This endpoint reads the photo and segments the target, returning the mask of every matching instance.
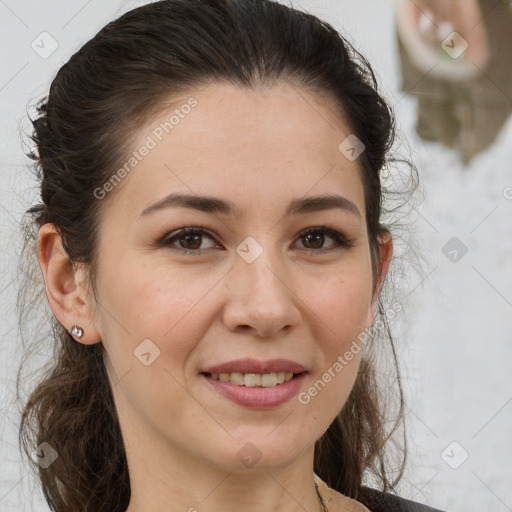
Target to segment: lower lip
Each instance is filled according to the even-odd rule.
[[[286,402],[295,396],[299,391],[306,375],[306,371],[292,378],[290,381],[271,387],[249,387],[236,385],[228,382],[213,379],[209,376],[202,374],[201,375],[215,390],[239,405],[257,409],[264,409],[278,406]]]

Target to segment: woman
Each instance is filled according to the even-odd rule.
[[[379,391],[371,347],[390,333],[386,321],[402,308],[398,303],[385,308],[380,298],[394,250],[390,229],[381,224],[383,188],[379,178],[394,137],[392,114],[378,91],[370,66],[332,27],[314,17],[269,0],[163,0],[132,10],[106,26],[60,69],[33,122],[36,164],[41,182],[41,203],[31,208],[26,240],[35,240],[47,298],[52,311],[56,358],[50,373],[36,387],[25,408],[19,435],[25,448],[37,464],[45,498],[53,511],[224,511],[309,510],[347,511],[434,510],[391,495],[403,471],[404,451],[397,466],[388,466],[387,439],[402,423],[403,401],[398,377],[399,413],[390,433],[384,405],[394,394]],[[379,479],[381,490],[372,490],[362,482],[369,475]]]

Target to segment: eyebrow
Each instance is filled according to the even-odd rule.
[[[153,212],[173,207],[180,207],[198,210],[206,213],[221,214],[236,216],[240,216],[240,210],[234,202],[209,196],[185,194],[181,193],[172,193],[146,208],[141,212],[140,216],[145,216]],[[340,209],[357,216],[361,221],[362,217],[360,211],[352,201],[345,197],[333,194],[329,194],[298,199],[291,202],[285,215],[292,215],[309,213],[335,209]]]

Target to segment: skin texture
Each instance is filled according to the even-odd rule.
[[[69,264],[52,224],[40,228],[39,256],[51,308],[68,331],[74,323],[84,328],[82,343],[102,343],[129,462],[132,496],[129,511],[274,511],[320,510],[312,479],[314,445],[343,406],[355,381],[360,360],[360,352],[306,405],[296,398],[271,409],[257,410],[237,405],[213,390],[199,373],[208,366],[244,357],[259,359],[286,358],[304,365],[308,373],[300,391],[306,390],[348,350],[358,335],[373,323],[377,297],[392,254],[391,238],[382,238],[380,282],[374,291],[366,226],[364,197],[358,160],[350,161],[337,148],[351,132],[339,116],[332,100],[284,84],[253,90],[217,83],[178,99],[173,108],[193,96],[198,103],[140,162],[103,201],[99,236],[96,298],[88,291],[86,268]],[[240,210],[238,217],[183,208],[168,208],[141,215],[142,211],[172,192],[207,195],[233,201]],[[338,194],[354,202],[362,218],[340,209],[285,216],[291,200],[325,194]],[[186,239],[182,237],[163,247],[158,241],[183,227],[204,227],[212,237]],[[353,248],[339,247],[327,232],[300,237],[301,230],[326,225],[352,240]],[[143,339],[150,339],[161,352],[147,367],[133,353]],[[235,250],[250,235],[264,251],[249,264]],[[163,111],[140,130],[133,148],[139,148],[172,111]],[[262,458],[250,468],[241,463],[237,453],[250,441]],[[201,254],[190,254],[199,246]]]

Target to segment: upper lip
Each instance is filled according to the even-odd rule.
[[[285,359],[274,359],[263,361],[250,358],[234,360],[206,368],[201,372],[213,374],[226,373],[250,373],[261,374],[279,372],[284,372],[301,373],[307,370],[302,365],[293,361]]]

